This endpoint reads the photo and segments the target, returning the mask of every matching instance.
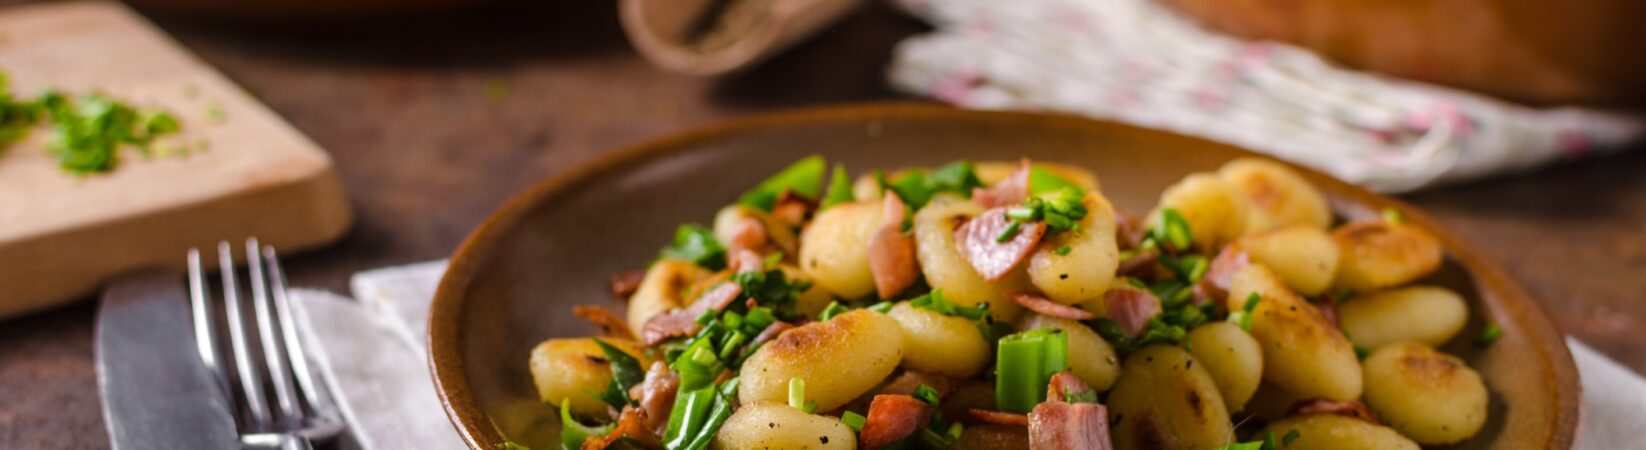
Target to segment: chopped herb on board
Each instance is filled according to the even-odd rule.
[[[157,137],[174,133],[181,129],[178,120],[166,111],[138,108],[99,93],[90,93],[74,99],[54,91],[47,91],[34,100],[24,101],[13,98],[9,91],[4,74],[0,72],[0,147],[20,140],[34,126],[44,119],[51,127],[51,134],[45,149],[56,156],[60,167],[67,172],[79,175],[111,171],[119,164],[119,150],[126,146],[136,146],[145,155],[151,154],[151,145]]]

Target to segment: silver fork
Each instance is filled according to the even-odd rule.
[[[261,245],[253,238],[246,241],[247,269],[250,280],[252,323],[248,325],[233,263],[232,245],[221,241],[217,249],[223,297],[223,315],[232,361],[225,361],[219,348],[223,331],[218,329],[217,320],[198,249],[188,251],[190,287],[197,350],[205,366],[215,374],[221,391],[237,413],[236,421],[243,445],[256,448],[276,448],[285,450],[312,449],[313,443],[331,440],[341,433],[343,425],[328,388],[315,378],[296,330],[283,274],[273,247]],[[269,400],[270,386],[274,395],[272,409]],[[255,327],[254,335],[247,327]]]

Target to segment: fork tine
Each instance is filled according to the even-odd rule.
[[[230,390],[227,372],[220,357],[221,354],[216,343],[217,335],[210,295],[206,290],[204,273],[201,262],[200,253],[197,248],[191,248],[187,254],[187,263],[189,271],[189,282],[193,324],[197,350],[203,364],[210,372],[224,395],[232,401],[232,391]]]
[[[291,373],[288,369],[287,356],[276,330],[274,313],[271,309],[269,295],[263,261],[260,255],[260,246],[256,238],[249,238],[245,244],[254,310],[264,359],[268,369],[267,373],[274,387],[275,402],[289,430],[302,426],[303,410],[297,405]]]
[[[272,246],[263,246],[262,255],[271,285],[271,292],[283,339],[293,374],[310,410],[323,417],[335,418],[336,411],[327,391],[316,381],[308,363],[306,352],[297,331],[288,296],[285,277],[276,252]]]
[[[230,336],[231,345],[239,378],[240,386],[245,402],[245,409],[250,415],[252,423],[248,428],[261,431],[271,425],[270,413],[265,402],[260,375],[261,370],[250,353],[250,340],[246,330],[235,278],[235,270],[232,259],[232,247],[227,241],[219,243],[218,249],[225,308]]]

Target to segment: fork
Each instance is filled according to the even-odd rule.
[[[315,378],[296,330],[283,274],[274,249],[251,238],[245,244],[253,322],[248,324],[233,262],[232,246],[226,241],[217,244],[223,301],[223,316],[232,362],[222,359],[220,331],[198,249],[190,249],[187,255],[196,347],[202,362],[215,375],[218,386],[235,412],[242,445],[254,448],[275,448],[285,450],[313,449],[313,443],[329,441],[342,433],[343,425],[328,388]],[[268,395],[272,386],[273,406]]]

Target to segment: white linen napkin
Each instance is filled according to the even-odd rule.
[[[889,80],[899,89],[969,108],[1055,110],[1132,123],[1234,144],[1302,164],[1377,190],[1396,192],[1486,175],[1530,169],[1556,161],[1610,151],[1646,132],[1642,117],[1582,108],[1533,109],[1450,88],[1390,78],[1334,66],[1308,50],[1280,43],[1246,41],[1205,30],[1153,0],[893,0],[914,15],[934,25],[936,31],[900,42],[890,67]]]
[[[460,449],[465,445],[447,419],[435,393],[424,349],[428,307],[446,264],[444,260],[362,272],[353,277],[351,285],[358,302],[323,291],[297,289],[291,293],[305,338],[316,351],[321,371],[336,389],[346,419],[364,450],[411,449]],[[1569,337],[1567,341],[1578,368],[1584,391],[1577,449],[1604,449],[1632,448],[1639,440],[1638,431],[1646,428],[1646,379]]]

